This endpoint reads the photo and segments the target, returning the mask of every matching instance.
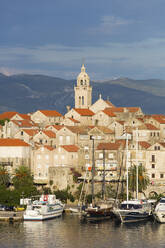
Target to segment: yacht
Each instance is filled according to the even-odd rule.
[[[36,200],[27,205],[26,211],[24,213],[23,218],[24,220],[35,221],[39,221],[46,220],[61,216],[63,212],[64,208],[64,206],[61,202],[60,200],[56,199],[55,195],[42,195],[39,200]]]
[[[122,223],[135,222],[147,220],[151,218],[152,216],[152,204],[150,203],[146,200],[129,200],[127,201],[123,201],[118,208],[114,208],[113,211],[113,213],[117,220]]]
[[[154,217],[156,220],[157,221],[161,223],[165,223],[165,197],[162,197],[158,202],[156,205],[156,206],[153,212]]]

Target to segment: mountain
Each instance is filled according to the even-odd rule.
[[[41,75],[29,75],[23,74],[8,76],[6,76],[0,73],[0,112],[9,111],[16,111],[23,113],[33,112],[39,109],[54,109],[64,114],[66,111],[66,105],[74,106],[74,85],[76,84],[76,80],[66,80],[59,78]],[[95,82],[91,82],[93,89],[93,103],[97,100],[101,93],[104,100],[108,98],[115,106],[140,106],[145,114],[165,114],[164,104],[165,102],[165,80],[154,79],[148,80],[135,80],[127,78],[119,78],[110,80]]]

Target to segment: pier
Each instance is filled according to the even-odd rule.
[[[22,212],[8,211],[0,211],[0,221],[4,221],[13,222],[23,221],[23,210]]]

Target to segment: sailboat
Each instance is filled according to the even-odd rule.
[[[112,202],[109,202],[105,200],[105,150],[103,150],[103,171],[102,190],[102,199],[101,201],[96,203],[95,201],[94,186],[95,167],[94,150],[94,139],[92,139],[93,141],[93,150],[92,169],[92,202],[82,213],[82,218],[89,221],[97,221],[101,220],[110,219],[112,216]]]
[[[127,133],[126,140],[126,191],[127,199],[120,204],[119,207],[114,207],[113,212],[113,213],[118,221],[122,223],[134,222],[148,220],[152,215],[152,205],[146,200],[139,200],[138,197],[138,163],[136,166],[136,199],[129,200],[128,183],[128,135]],[[136,146],[136,154],[137,152],[137,147],[139,146]]]

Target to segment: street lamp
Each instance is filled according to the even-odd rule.
[[[95,163],[94,148],[94,139],[95,141],[94,136],[90,136],[90,140],[92,140],[92,204],[93,206],[95,202],[94,187],[94,183],[95,169]]]

